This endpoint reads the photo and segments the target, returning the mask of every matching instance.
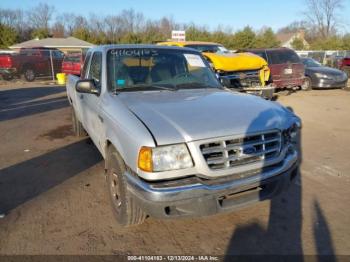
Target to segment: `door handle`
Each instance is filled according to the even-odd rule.
[[[99,120],[103,123],[104,121],[103,117],[99,115],[98,116]]]

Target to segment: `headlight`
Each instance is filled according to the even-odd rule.
[[[301,129],[301,122],[299,121],[295,121],[290,127],[284,131],[285,142],[287,143],[291,143],[296,144],[298,142],[300,129]]]
[[[289,135],[292,141],[296,139],[298,137],[299,129],[299,128],[295,122],[289,129]]]
[[[328,79],[332,79],[333,78],[325,74],[319,73],[315,73],[315,76],[318,78]]]
[[[190,154],[186,145],[184,144],[177,144],[179,145],[162,146],[154,148],[142,147],[139,153],[138,166],[141,170],[148,172],[159,172],[166,171],[183,169],[193,167],[193,162]]]

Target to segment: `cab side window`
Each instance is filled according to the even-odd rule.
[[[89,71],[88,79],[93,79],[95,82],[96,88],[100,90],[101,89],[101,85],[102,67],[102,53],[100,52],[94,52],[94,53],[91,60]]]

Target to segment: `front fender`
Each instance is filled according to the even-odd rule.
[[[137,161],[138,163],[138,155],[139,151],[142,146],[155,147],[156,145],[152,135],[141,121],[116,97],[113,97],[108,94],[102,99],[102,113],[104,116],[104,129],[105,135],[102,153],[103,157],[106,159],[109,145],[113,145],[119,153],[128,167],[130,167],[136,174],[138,170]]]

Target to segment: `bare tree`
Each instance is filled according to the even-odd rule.
[[[123,33],[122,27],[121,26],[122,22],[122,18],[120,16],[116,16],[114,15],[112,16],[107,16],[104,20],[105,25],[106,29],[106,34],[108,35],[110,43],[116,43],[121,37]]]
[[[141,31],[145,21],[144,15],[142,13],[136,12],[132,9],[127,9],[129,10],[123,10],[120,15],[120,16],[122,19],[122,24],[124,28],[127,32],[129,32],[133,33]]]
[[[307,8],[305,15],[307,19],[311,24],[313,28],[315,28],[320,36],[324,38],[327,38],[337,31],[337,27],[339,26],[339,21],[337,12],[342,9],[344,0],[306,0]]]
[[[299,21],[295,21],[286,26],[279,29],[277,33],[295,33],[302,29],[305,29],[310,27],[309,23],[306,21],[302,21],[303,20]]]
[[[12,28],[15,29],[18,35],[18,41],[24,41],[28,39],[28,37],[30,37],[32,29],[30,27],[27,22],[25,18],[26,18],[22,9],[1,9],[0,7],[0,24],[2,24]]]
[[[54,24],[58,24],[63,25],[64,29],[64,35],[67,36],[71,36],[73,33],[75,28],[76,20],[76,15],[72,13],[63,13],[59,15],[58,15],[55,20],[57,22]],[[54,26],[55,28],[55,25]]]
[[[65,35],[65,27],[63,22],[58,21],[57,20],[53,26],[52,26],[51,30],[53,37],[58,38],[63,38]]]
[[[40,28],[45,29],[49,29],[49,22],[51,21],[54,11],[54,7],[49,5],[45,3],[41,3],[36,6],[36,7],[32,9],[27,13],[29,22],[32,26],[32,27],[36,29]]]
[[[17,30],[19,30],[26,26],[25,25],[25,24],[23,12],[21,9],[14,9],[16,10],[8,9],[0,9],[0,23],[13,28]]]
[[[159,20],[161,21],[156,21],[156,26],[159,27],[160,32],[167,37],[169,37],[171,36],[171,32],[173,29],[174,31],[177,26],[175,22],[174,21],[173,17],[164,17]]]

